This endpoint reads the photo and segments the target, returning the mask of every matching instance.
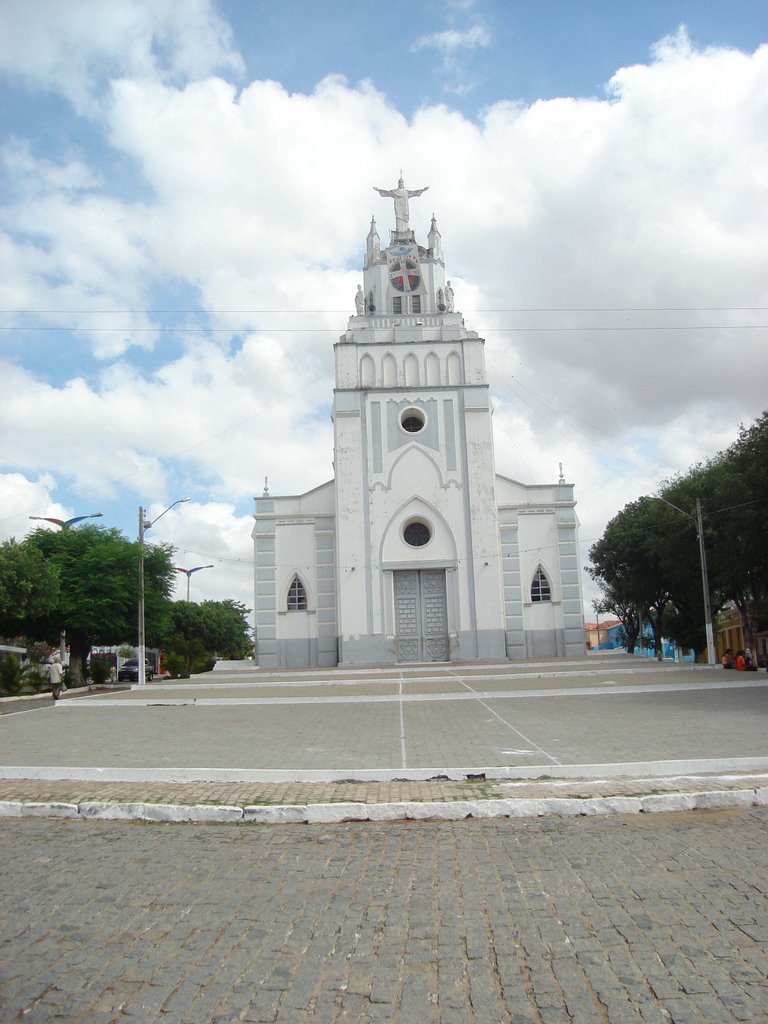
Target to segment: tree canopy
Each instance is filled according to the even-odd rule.
[[[138,619],[139,543],[126,540],[118,530],[92,525],[55,531],[39,528],[19,544],[4,545],[0,552],[0,580],[15,580],[9,593],[23,596],[35,593],[28,576],[19,574],[19,566],[50,585],[48,599],[27,599],[22,614],[6,621],[3,605],[3,632],[8,621],[27,636],[57,644],[61,632],[65,630],[70,648],[70,669],[76,682],[82,682],[87,659],[94,644],[107,644],[136,635]],[[164,631],[164,620],[175,575],[170,545],[145,545],[145,620],[149,642],[157,641]],[[5,603],[13,605],[13,597]]]
[[[70,650],[70,670],[76,683],[83,682],[87,660],[93,645],[111,646],[138,636],[139,543],[127,540],[118,530],[90,524],[54,531],[39,527],[21,542],[10,540],[0,545],[0,635],[7,639],[23,637],[57,646],[61,632],[65,631]],[[237,600],[205,601],[200,604],[169,600],[176,576],[171,545],[144,545],[145,636],[149,646],[162,646],[186,668],[201,671],[211,667],[217,657],[236,660],[251,655],[253,647],[248,620],[249,610]]]
[[[166,664],[170,666],[174,675],[185,673],[204,671],[210,668],[217,657],[228,659],[241,659],[252,653],[253,644],[247,619],[249,611],[242,603],[231,600],[209,601],[198,604],[182,601],[174,602],[170,607],[163,644],[167,653]]]
[[[768,480],[768,411],[749,428],[741,427],[736,441],[729,448],[677,478],[663,482],[657,495],[642,497],[628,504],[608,524],[601,539],[590,549],[591,568],[587,569],[601,587],[602,597],[597,610],[614,613],[624,626],[630,651],[634,648],[639,619],[651,621],[657,650],[660,646],[662,633],[699,652],[706,648],[703,592],[697,530],[694,512],[697,500],[701,503],[710,596],[713,613],[732,601],[742,614],[747,642],[754,647],[754,634],[768,618]]]

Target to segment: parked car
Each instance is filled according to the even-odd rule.
[[[128,681],[138,682],[139,676],[139,664],[138,659],[127,659],[118,670],[117,678],[119,682]],[[154,671],[149,662],[145,660],[145,678],[150,681],[154,678]]]

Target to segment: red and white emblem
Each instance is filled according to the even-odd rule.
[[[402,246],[390,252],[388,263],[389,276],[392,287],[401,293],[409,293],[417,290],[421,282],[421,276],[415,248],[410,246]]]

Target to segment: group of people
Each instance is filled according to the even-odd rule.
[[[734,669],[740,671],[757,671],[757,665],[753,663],[751,652],[748,648],[745,650],[741,649],[736,652],[736,656],[733,657],[731,649],[727,648],[722,658],[722,665],[724,669]]]

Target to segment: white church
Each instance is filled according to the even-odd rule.
[[[441,238],[434,216],[424,248],[409,226],[409,201],[427,189],[407,190],[401,177],[396,188],[375,190],[394,201],[395,225],[383,250],[374,218],[367,237],[362,286],[358,286],[355,312],[335,347],[334,430],[334,479],[302,495],[256,497],[254,514],[256,657],[261,669],[296,667],[565,657],[585,652],[581,581],[573,484],[526,485],[495,473],[492,408],[486,377],[483,339],[466,327],[446,277]]]

